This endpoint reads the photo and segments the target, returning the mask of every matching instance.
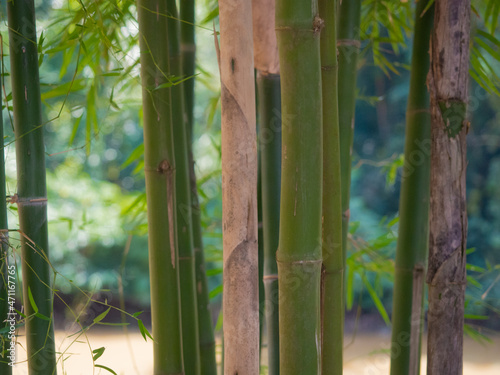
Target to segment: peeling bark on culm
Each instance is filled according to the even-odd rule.
[[[434,28],[431,40],[431,67],[428,79],[431,99],[431,119],[432,123],[430,217],[429,260],[427,278],[429,289],[428,335],[428,356],[427,375],[453,375],[462,374],[464,307],[464,298],[466,279],[466,241],[467,231],[466,198],[466,135],[467,131],[466,112],[468,95],[467,91],[469,72],[470,0],[437,0],[435,4],[435,15]]]

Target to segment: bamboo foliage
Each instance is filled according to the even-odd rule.
[[[184,107],[184,83],[173,85],[171,91],[171,108],[174,144],[175,172],[176,204],[176,229],[179,259],[179,275],[181,302],[182,339],[185,375],[200,375],[200,354],[195,269],[195,258],[193,244],[193,233],[191,211],[191,198],[186,129],[187,125]],[[182,68],[180,40],[180,27],[175,0],[167,0],[168,22],[169,75],[179,77],[183,75]]]
[[[320,279],[322,263],[321,243],[322,177],[322,111],[321,88],[320,35],[323,22],[318,16],[318,5],[316,1],[302,0],[293,2],[278,0],[276,4],[276,28],[280,63],[282,114],[282,164],[279,247],[277,254],[279,285],[280,372],[288,375],[321,373],[320,354],[321,347],[320,324]]]
[[[344,265],[342,249],[342,221],[340,152],[338,110],[338,74],[336,30],[337,5],[335,1],[319,0],[319,13],[325,25],[321,33],[321,59],[323,118],[323,186],[322,209],[322,250],[323,262],[321,287],[322,297],[321,309],[322,345],[322,374],[342,374],[343,364],[343,322],[344,314],[343,291],[343,271]]]
[[[178,374],[184,372],[182,348],[178,264],[175,240],[175,168],[173,148],[173,133],[171,117],[171,101],[170,82],[167,76],[169,68],[167,17],[161,16],[167,13],[166,2],[157,0],[137,0],[141,57],[141,74],[143,93],[144,163],[148,212],[148,235],[151,288],[151,305],[154,359],[154,374]]]
[[[7,5],[8,17],[13,106],[14,110],[14,123],[16,142],[17,186],[18,190],[16,199],[18,207],[20,229],[22,233],[21,246],[24,312],[26,316],[26,336],[29,374],[56,374],[56,364],[52,314],[53,294],[51,288],[51,273],[49,261],[47,218],[47,202],[44,146],[38,63],[37,39],[34,1],[9,1]]]
[[[259,373],[259,322],[258,299],[258,255],[257,232],[257,160],[255,99],[253,51],[247,46],[252,46],[252,12],[250,0],[239,0],[233,1],[219,0],[221,96],[222,114],[221,135],[222,167],[223,235],[223,299],[224,373],[228,375],[253,375]]]
[[[401,187],[399,215],[399,229],[396,253],[392,324],[392,352],[399,354],[391,357],[391,375],[417,375],[420,371],[420,359],[425,271],[428,248],[429,219],[430,165],[430,128],[429,97],[426,82],[429,66],[429,43],[433,22],[433,6],[423,13],[427,5],[427,1],[419,0],[416,9],[409,94],[406,117],[406,133],[405,158]]]
[[[180,18],[185,22],[181,22],[181,44],[183,71],[184,77],[193,77],[184,82],[184,105],[187,121],[186,131],[191,197],[191,210],[193,234],[193,242],[195,258],[196,290],[198,316],[200,363],[201,375],[215,375],[217,370],[215,351],[215,341],[209,304],[208,285],[205,270],[200,212],[192,147],[194,96],[195,52],[195,4],[194,0],[180,0]]]
[[[471,0],[436,0],[435,5],[434,27],[431,39],[431,66],[428,80],[431,100],[431,149],[429,261],[427,275],[429,308],[428,309],[428,323],[427,374],[434,375],[461,374],[463,370],[462,358],[463,353],[464,302],[466,278],[466,249],[467,227],[466,198],[466,137],[468,125],[466,119],[468,95],[470,23]]]

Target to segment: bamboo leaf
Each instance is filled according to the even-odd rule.
[[[153,339],[153,338],[149,332],[144,325],[142,321],[143,320],[138,319],[137,321],[140,332],[146,342],[148,336],[152,341]]]
[[[211,292],[210,290],[209,297],[210,299],[214,299],[213,298],[221,293],[222,293],[223,289],[223,285],[222,284],[215,287]]]
[[[33,309],[35,313],[36,314],[37,314],[39,310],[36,304],[32,294],[31,289],[32,288],[28,287],[28,296],[30,304]]]
[[[111,308],[110,306],[109,308],[95,318],[94,318],[93,322],[96,323],[97,323],[104,319],[109,312]]]
[[[364,274],[363,274],[362,278],[363,282],[366,287],[369,294],[375,304],[376,307],[382,317],[387,325],[390,326],[391,324],[386,310],[377,294],[368,280]]]
[[[76,136],[79,126],[80,123],[83,116],[82,114],[81,116],[76,119],[75,118],[75,122],[73,126],[72,132],[69,139],[69,145],[72,145]]]
[[[103,365],[101,365],[95,364],[94,366],[98,368],[101,368],[115,375],[117,375],[115,371],[114,371],[110,368]]]
[[[92,351],[94,355],[93,356],[93,361],[95,361],[100,357],[101,357],[105,350],[104,346],[99,348]]]

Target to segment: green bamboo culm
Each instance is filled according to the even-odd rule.
[[[342,217],[340,152],[338,109],[338,73],[336,31],[337,2],[328,0],[319,0],[320,17],[324,20],[324,27],[321,34],[322,99],[323,97],[323,201],[322,218],[323,222],[322,239],[323,261],[321,290],[322,294],[322,375],[337,375],[342,374],[343,364],[343,327],[344,323],[343,282],[343,271],[344,265],[342,249]]]
[[[282,165],[279,244],[277,255],[279,282],[279,296],[280,372],[288,375],[321,374],[320,285],[322,262],[321,239],[322,193],[322,101],[320,47],[320,34],[323,22],[318,15],[318,5],[316,1],[306,0],[295,1],[277,0],[276,5],[276,29],[280,62],[282,117]]]
[[[429,110],[430,101],[426,82],[430,63],[428,51],[431,32],[433,25],[433,6],[423,13],[428,3],[424,0],[418,0],[416,9],[409,93],[406,117],[406,139],[399,208],[399,229],[396,253],[392,324],[392,344],[391,353],[398,353],[391,356],[391,375],[418,375],[420,371],[421,338],[422,334],[424,285],[429,233],[430,151],[431,120]]]
[[[187,125],[184,107],[184,83],[174,85],[171,89],[172,121],[174,142],[175,172],[177,219],[176,223],[179,259],[179,276],[181,293],[182,339],[185,375],[200,375],[200,357],[195,268],[195,257],[193,243],[193,238],[191,196],[186,129]],[[169,74],[176,77],[183,76],[180,37],[180,23],[175,0],[167,0],[169,61]]]
[[[2,140],[2,148],[0,154],[0,230],[3,230],[0,234],[0,324],[0,328],[6,330],[2,335],[2,340],[0,344],[0,374],[5,375],[12,375],[12,366],[8,365],[10,361],[7,357],[11,355],[13,351],[8,351],[11,347],[12,337],[9,337],[11,324],[8,320],[14,317],[9,314],[9,303],[15,299],[15,295],[10,295],[11,299],[9,299],[8,287],[9,285],[9,274],[12,283],[14,274],[8,272],[13,268],[8,265],[8,253],[9,245],[7,228],[8,230],[6,195],[6,189],[5,168],[3,138],[4,140],[3,121],[3,114],[0,110],[0,140]],[[0,79],[0,87],[3,87],[3,75]],[[2,106],[2,95],[0,95],[0,109]],[[0,61],[0,71],[2,71],[2,61]]]
[[[263,74],[257,73],[259,139],[261,158],[261,182],[264,264],[263,275],[265,291],[265,317],[267,329],[268,369],[269,375],[279,375],[279,307],[278,272],[276,260],[276,253],[279,243],[281,163],[281,123],[279,115],[281,110],[280,74]]]
[[[340,1],[339,9],[338,40],[337,38],[338,54],[338,87],[341,94],[338,99],[339,123],[340,149],[342,195],[342,209],[343,215],[342,228],[343,234],[342,245],[344,256],[344,270],[345,268],[350,212],[349,208],[351,176],[351,161],[353,141],[355,114],[356,90],[357,63],[360,47],[360,37],[359,33],[360,25],[361,0]]]
[[[193,232],[193,242],[195,258],[196,289],[198,318],[200,363],[201,375],[216,375],[217,369],[215,350],[215,341],[210,306],[204,256],[200,210],[192,148],[194,119],[193,115],[195,95],[194,91],[195,81],[195,30],[194,26],[195,20],[195,0],[180,0],[180,19],[184,21],[180,24],[181,32],[181,44],[183,73],[184,77],[192,77],[184,82],[184,106],[187,119],[186,131],[191,195],[191,201],[192,207],[191,211]]]
[[[148,238],[151,293],[151,306],[154,359],[154,374],[177,374],[184,373],[182,346],[178,265],[178,257],[176,253],[175,218],[175,171],[172,122],[171,117],[171,93],[167,75],[169,71],[169,49],[167,25],[167,18],[163,16],[167,13],[166,2],[158,0],[137,0],[141,58],[141,75],[143,94],[144,163],[148,212]]]
[[[259,365],[262,366],[262,349],[265,338],[265,334],[264,330],[265,326],[265,317],[264,313],[265,305],[265,296],[263,276],[264,274],[264,243],[262,209],[263,211],[262,194],[262,182],[261,159],[261,150],[258,144],[258,172],[257,193],[258,237],[258,278],[259,286],[258,284],[259,294]],[[258,117],[259,105],[257,92],[256,94],[256,103],[257,115]],[[257,129],[257,140],[259,136],[259,132]],[[259,127],[258,123],[256,127]]]
[[[11,75],[13,101],[17,172],[17,199],[21,237],[21,247],[24,312],[27,317],[25,326],[26,332],[28,365],[29,375],[52,375],[56,373],[56,361],[53,322],[53,293],[51,287],[51,270],[49,260],[47,217],[47,202],[45,160],[40,92],[36,24],[34,1],[7,1]]]

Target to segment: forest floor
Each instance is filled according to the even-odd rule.
[[[107,371],[97,368],[93,369],[91,350],[104,347],[105,351],[96,363],[107,367],[115,371],[117,375],[149,375],[153,373],[152,361],[153,357],[151,340],[145,341],[138,331],[132,331],[126,336],[119,330],[106,329],[87,333],[88,343],[84,337],[76,338],[63,331],[56,331],[56,339],[59,353],[64,352],[64,361],[59,361],[58,375],[72,375],[111,374]],[[385,332],[371,332],[367,333],[359,332],[352,341],[352,334],[347,334],[345,339],[346,347],[344,361],[344,375],[384,375],[389,373],[389,358],[390,336]],[[479,343],[469,338],[465,338],[464,351],[464,375],[500,375],[500,336],[495,336],[492,343]],[[26,360],[24,337],[20,335],[17,349],[17,361],[21,362]],[[15,375],[27,374],[26,362],[15,365]],[[425,375],[426,362],[425,349],[423,347],[422,375]],[[262,359],[264,364],[266,355],[264,350]]]

